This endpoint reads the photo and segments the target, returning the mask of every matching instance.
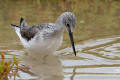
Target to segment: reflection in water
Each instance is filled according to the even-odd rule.
[[[23,58],[23,62],[24,64],[29,66],[30,67],[30,71],[37,75],[38,77],[39,75],[40,80],[63,80],[63,76],[62,69],[63,71],[61,63],[58,57],[50,54],[51,55],[47,54],[49,55],[42,54],[44,55],[40,54],[42,55],[33,54],[36,55],[35,57],[31,55],[30,56],[28,52],[28,55],[24,55]],[[39,80],[38,78],[37,80]]]
[[[120,78],[120,57],[118,52],[120,52],[119,47],[120,47],[119,42],[120,44],[120,37],[115,37],[111,38],[106,38],[102,39],[94,40],[87,41],[80,45],[77,45],[76,47],[78,51],[77,56],[80,58],[76,58],[73,56],[70,57],[72,50],[73,49],[67,48],[65,49],[57,52],[59,55],[60,53],[64,54],[65,57],[61,60],[63,65],[64,65],[64,76],[65,76],[64,80],[71,80],[69,79],[78,80],[119,80]],[[95,52],[97,53],[94,53]]]
[[[120,80],[120,37],[116,37],[100,39],[88,41],[83,41],[94,38],[112,36],[116,35],[120,35],[120,1],[118,0],[45,0],[47,1],[41,0],[5,0],[1,0],[0,7],[0,51],[3,52],[9,53],[10,54],[6,55],[7,59],[12,58],[12,54],[13,55],[17,55],[18,58],[22,53],[23,55],[24,51],[18,51],[22,49],[22,48],[21,44],[13,30],[10,26],[11,23],[18,24],[18,21],[20,17],[24,17],[29,23],[30,21],[30,25],[42,23],[47,22],[53,22],[56,20],[57,16],[61,14],[62,12],[69,11],[74,13],[77,17],[77,27],[74,33],[75,35],[75,40],[76,44],[84,42],[82,43],[84,44],[78,45],[76,47],[78,53],[76,57],[75,58],[72,54],[72,49],[68,48],[58,51],[57,54],[61,58],[61,62],[63,67],[64,75],[64,80],[71,80],[69,79],[78,80]],[[32,75],[21,71],[19,71],[20,77],[24,80],[34,79],[37,77],[35,76],[30,76]],[[62,48],[66,47],[70,44],[64,44],[65,42],[69,43],[69,39],[68,35],[65,34],[64,40],[63,43]],[[30,61],[34,63],[35,62],[34,58],[27,61],[30,62]],[[8,15],[4,14],[6,13],[10,13]],[[36,66],[39,62],[36,62]],[[41,61],[41,59],[38,60]]]
[[[76,67],[74,67],[72,76],[71,76],[70,80],[74,80],[74,78],[76,74]]]
[[[38,77],[39,75],[40,80],[43,79],[43,80],[119,80],[120,78],[120,48],[119,50],[120,44],[119,46],[120,41],[120,37],[115,37],[111,38],[107,38],[95,40],[87,41],[80,45],[77,45],[76,47],[78,52],[76,57],[74,56],[72,52],[72,48],[67,48],[56,52],[56,56],[49,55],[43,56],[42,55],[38,56],[37,54],[33,54],[36,56],[29,56],[29,54],[26,54],[24,55],[21,63],[23,64],[24,63],[30,67],[30,69],[29,71],[36,74],[36,75],[20,71],[19,72],[20,75],[23,80],[27,80],[31,79],[34,80],[38,79],[39,80]],[[9,54],[10,55],[6,55],[9,59],[14,54],[19,57],[21,53],[22,56],[25,53],[22,51],[13,50],[9,50],[5,52],[8,52]],[[64,75],[64,79],[63,79],[63,75]],[[96,53],[96,54],[94,53],[95,51]],[[57,57],[58,55],[59,57],[59,58]],[[60,62],[59,60],[60,57]]]

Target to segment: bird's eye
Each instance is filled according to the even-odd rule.
[[[68,27],[70,27],[70,25],[68,24],[65,25]]]

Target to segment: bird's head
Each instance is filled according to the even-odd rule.
[[[73,31],[75,27],[76,23],[76,19],[74,14],[70,12],[65,12],[63,13],[59,16],[59,17],[56,22],[58,24],[67,30],[68,33],[71,41],[74,53],[76,56],[76,53],[74,45],[73,35]]]

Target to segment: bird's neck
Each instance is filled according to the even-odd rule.
[[[62,18],[58,18],[55,23],[56,27],[61,30],[64,30],[64,26],[62,20]]]

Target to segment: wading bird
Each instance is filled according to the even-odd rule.
[[[42,54],[46,54],[50,53],[49,54],[53,53],[58,49],[62,42],[63,37],[63,33],[65,29],[68,33],[71,41],[73,50],[76,57],[76,52],[74,44],[73,35],[73,31],[75,27],[76,23],[75,15],[73,13],[69,12],[65,12],[61,14],[58,18],[55,23],[48,23],[40,24],[32,26],[29,26],[22,17],[20,21],[20,26],[19,26],[12,24],[10,25],[13,26],[23,45],[27,50],[29,52]]]

